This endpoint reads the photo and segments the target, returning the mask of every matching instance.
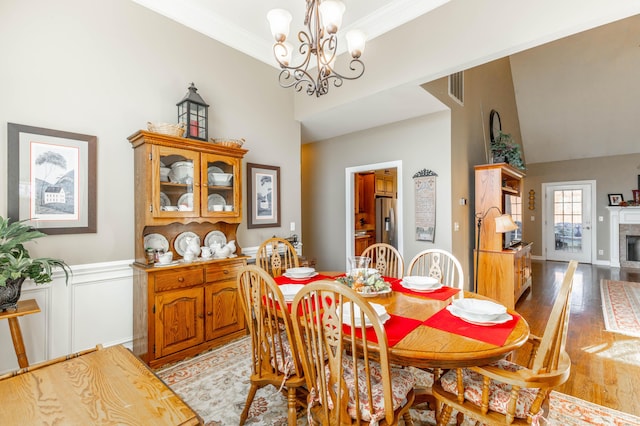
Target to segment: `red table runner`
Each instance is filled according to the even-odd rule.
[[[502,346],[515,327],[520,318],[518,315],[512,314],[513,319],[501,324],[486,326],[471,324],[453,315],[445,308],[444,308],[423,322],[423,324],[434,328],[478,340],[498,346]]]
[[[388,346],[392,347],[400,341],[407,335],[421,324],[420,320],[390,314],[390,319],[383,325],[387,334]],[[377,339],[374,330],[371,326],[366,329],[366,336],[368,340],[377,343]],[[356,336],[360,338],[362,335],[362,328],[356,328]],[[347,325],[343,325],[343,331],[346,333],[350,333],[350,327]]]
[[[275,282],[279,285],[288,284],[307,284],[316,281],[328,279],[332,280],[335,278],[326,275],[318,274],[318,275],[305,279],[292,279],[282,275],[278,277],[274,278]]]
[[[457,294],[461,290],[445,286],[437,290],[429,292],[424,292],[416,291],[409,289],[405,288],[401,283],[401,279],[388,280],[390,281],[392,290],[395,291],[418,296],[444,301]]]

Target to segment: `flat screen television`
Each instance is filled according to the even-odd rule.
[[[518,229],[504,233],[503,236],[503,248],[507,249],[518,246],[521,242],[522,238],[522,210],[521,197],[506,194],[504,197],[503,209],[503,213],[511,215],[514,222],[518,225]]]

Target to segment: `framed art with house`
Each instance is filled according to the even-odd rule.
[[[97,137],[89,135],[17,124],[8,123],[8,215],[11,220],[27,220],[40,231],[50,234],[96,233],[96,163]]]

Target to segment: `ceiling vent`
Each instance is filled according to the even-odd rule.
[[[464,72],[463,71],[449,75],[448,80],[448,88],[449,96],[462,106],[464,105]]]

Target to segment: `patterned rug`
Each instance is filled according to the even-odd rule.
[[[155,373],[195,410],[204,419],[206,426],[217,426],[238,425],[249,387],[249,338],[242,338],[221,347],[159,370]],[[640,418],[600,406],[557,392],[552,392],[549,403],[549,410],[546,425],[582,426],[587,425],[602,425],[623,426],[640,425]],[[273,386],[268,386],[259,390],[255,396],[246,425],[287,426],[286,398]],[[416,426],[435,425],[434,412],[418,406],[410,411]],[[307,425],[306,416],[298,418],[298,426]],[[474,425],[472,421],[465,419],[462,425]]]
[[[640,337],[640,283],[620,281],[605,280],[601,280],[601,290],[603,315],[606,329],[609,331],[636,337]]]

